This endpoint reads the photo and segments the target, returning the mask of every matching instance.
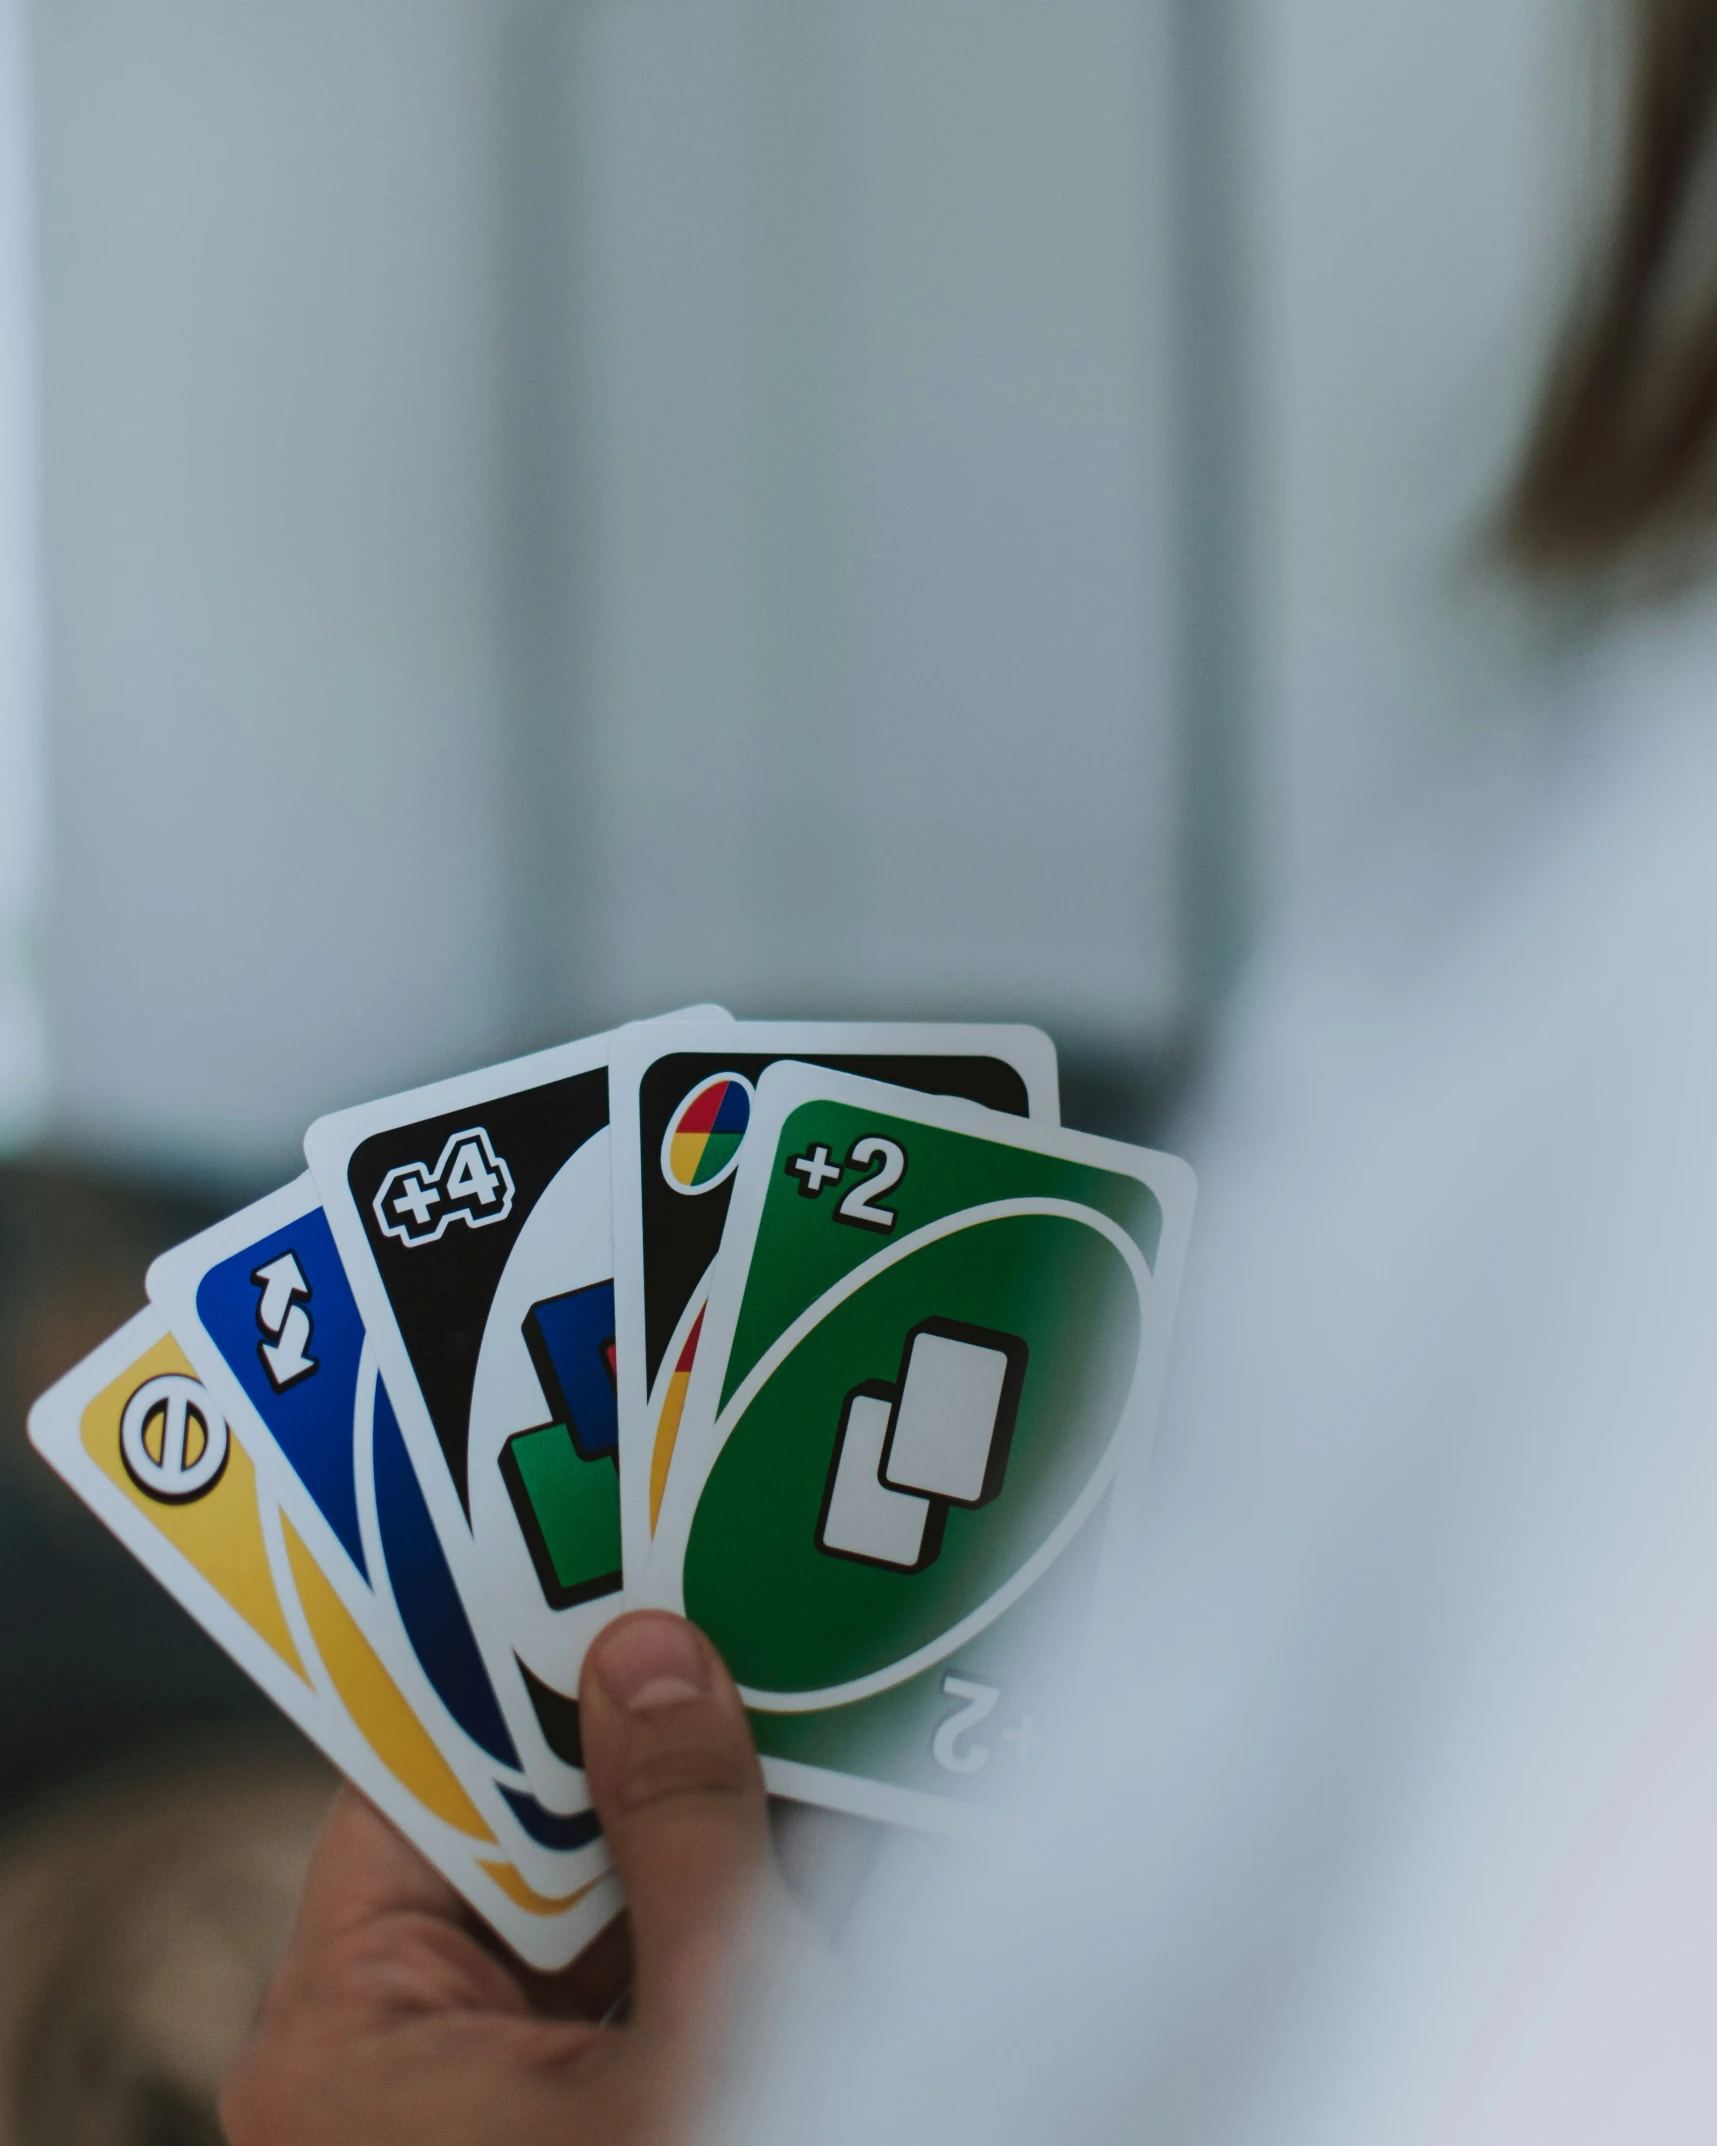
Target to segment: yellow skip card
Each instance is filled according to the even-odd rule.
[[[618,1880],[610,1872],[561,1899],[548,1898],[530,1886],[500,1848],[475,1802],[262,1482],[240,1434],[229,1424],[154,1309],[140,1313],[45,1394],[29,1414],[29,1437],[51,1467],[287,1715],[399,1828],[491,1926],[533,1967],[550,1972],[574,1958],[623,1905]]]

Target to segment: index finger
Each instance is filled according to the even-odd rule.
[[[623,1917],[609,1923],[570,1966],[553,1974],[536,1974],[512,1957],[496,1958],[494,1943],[462,1897],[359,1790],[344,1783],[332,1804],[308,1872],[285,1966],[308,1964],[313,1975],[330,1946],[395,1918],[428,1918],[457,1934],[457,1942],[442,1941],[436,1948],[443,1965],[457,1960],[471,1981],[466,1993],[511,2012],[526,2006],[549,2016],[586,2021],[602,2018],[630,1977],[630,1935]],[[404,1933],[396,1929],[391,1942],[395,1949]]]
[[[468,1917],[458,1894],[366,1797],[348,1783],[342,1785],[331,1807],[308,1871],[293,1940],[294,1950],[304,1945],[315,1947],[392,1913],[424,1914],[465,1928]]]

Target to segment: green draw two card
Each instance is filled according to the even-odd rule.
[[[762,1075],[646,1581],[647,1596],[690,1617],[711,1635],[743,1688],[773,1790],[864,1815],[951,1831],[983,1806],[1005,1806],[1066,1735],[1078,1700],[1084,1631],[1139,1496],[1194,1200],[1192,1172],[1175,1158],[792,1062]]]

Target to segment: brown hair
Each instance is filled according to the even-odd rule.
[[[1611,229],[1547,380],[1503,513],[1503,547],[1519,567],[1551,581],[1676,567],[1717,535],[1717,214],[1713,214],[1717,159],[1717,0],[1630,0],[1634,57],[1626,110],[1619,195]]]

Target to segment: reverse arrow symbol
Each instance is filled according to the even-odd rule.
[[[276,1391],[280,1391],[316,1369],[316,1361],[306,1353],[313,1326],[308,1311],[295,1300],[312,1294],[294,1253],[288,1252],[254,1271],[251,1279],[262,1291],[257,1310],[258,1325],[276,1340],[259,1342],[259,1355]]]
[[[317,1368],[316,1361],[305,1352],[311,1335],[311,1319],[302,1305],[293,1303],[288,1310],[280,1339],[277,1343],[261,1342],[258,1351],[275,1389],[280,1391]]]
[[[258,1323],[266,1333],[277,1337],[281,1334],[289,1308],[296,1297],[310,1297],[311,1292],[294,1253],[289,1251],[253,1272],[251,1280],[263,1289],[257,1312]]]

